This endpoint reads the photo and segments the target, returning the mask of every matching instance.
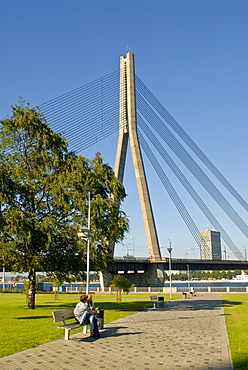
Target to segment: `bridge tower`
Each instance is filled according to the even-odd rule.
[[[120,87],[119,120],[119,134],[116,154],[116,158],[114,171],[118,179],[123,183],[128,141],[129,141],[132,158],[136,180],[142,214],[145,229],[149,255],[153,258],[153,262],[143,274],[128,274],[128,278],[137,286],[163,286],[164,278],[163,264],[157,264],[156,261],[161,259],[161,255],[156,228],[151,204],[147,182],[137,133],[136,116],[136,98],[135,89],[134,56],[133,52],[127,52],[126,57],[120,56]],[[112,257],[114,253],[114,246],[112,246]]]

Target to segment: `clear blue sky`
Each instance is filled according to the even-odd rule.
[[[247,199],[247,182],[248,90],[248,52],[247,48],[248,32],[248,0],[128,0],[124,2],[117,0],[21,0],[1,0],[0,5],[0,45],[1,49],[0,68],[0,116],[2,120],[11,112],[10,106],[16,103],[21,96],[35,106],[117,70],[119,66],[119,55],[125,55],[127,44],[135,54],[136,73],[243,197]],[[195,243],[170,199],[147,164],[148,178],[161,247],[166,247],[171,239],[174,257],[197,257],[198,253]],[[135,243],[135,255],[140,256],[148,255],[133,173],[129,155],[124,183],[129,197],[123,207],[130,217],[131,230],[123,244]],[[242,252],[247,248],[247,240],[209,198],[206,202],[216,210],[217,217]],[[113,166],[117,139],[112,137],[110,145],[104,142],[82,154],[91,158],[98,149],[108,163]],[[182,191],[182,196],[200,231],[209,228],[209,223]],[[126,254],[127,245],[117,247],[116,254],[121,255]],[[247,222],[247,214],[230,199],[240,214]],[[163,249],[163,255],[167,257],[167,250]],[[228,250],[226,256],[233,257]]]

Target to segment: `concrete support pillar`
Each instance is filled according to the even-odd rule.
[[[125,166],[127,150],[128,142],[128,127],[127,104],[127,97],[126,74],[126,59],[122,55],[120,58],[120,81],[119,104],[119,134],[116,154],[115,165],[114,170],[115,174],[119,181],[123,183]]]
[[[110,287],[111,282],[113,280],[114,276],[114,275],[108,272],[103,273],[101,272],[100,271],[99,276],[101,291],[104,291],[105,287]],[[112,288],[108,288],[110,289]]]
[[[164,274],[163,265],[161,264],[153,263],[148,266],[147,270],[143,273],[123,273],[120,275],[129,280],[131,284],[133,284],[137,287],[160,287],[162,288],[164,285]],[[102,290],[103,292],[105,287],[109,287],[114,277],[114,274],[108,272],[104,273],[105,274],[100,273],[100,278],[101,292]]]
[[[134,168],[136,180],[140,202],[141,208],[148,246],[149,255],[153,255],[155,259],[161,259],[161,254],[159,246],[157,234],[151,204],[142,157],[137,134],[136,113],[135,79],[134,66],[134,54],[128,51],[126,59],[127,83],[127,100],[128,122],[128,127],[130,146]]]
[[[123,183],[128,140],[129,140],[133,163],[137,186],[142,214],[145,229],[149,255],[153,257],[155,261],[161,259],[161,255],[155,223],[146,178],[137,132],[136,117],[136,103],[135,84],[134,61],[134,53],[128,52],[125,58],[123,57],[120,58],[120,101],[119,124],[119,134],[114,171],[118,179]],[[162,264],[151,263],[145,273],[141,274],[121,274],[137,286],[152,287],[163,287],[164,279],[164,272]],[[110,273],[106,273],[102,276],[101,283],[101,287],[108,286],[113,278]],[[114,255],[114,245],[109,245],[111,257]]]

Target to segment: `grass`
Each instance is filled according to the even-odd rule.
[[[57,330],[57,325],[53,323],[51,312],[68,308],[74,308],[79,299],[78,295],[60,295],[56,301],[53,294],[36,294],[36,310],[27,310],[25,295],[19,294],[0,294],[0,326],[1,330],[0,357],[7,356],[41,344],[64,337],[64,330]],[[248,302],[248,294],[226,294],[222,296],[232,358],[235,370],[248,370]],[[93,296],[97,307],[104,309],[104,319],[105,323],[130,315],[148,308],[152,308],[153,304],[150,300],[150,293],[122,295],[122,303],[116,303],[116,294],[103,294],[99,293]],[[181,294],[173,295],[173,299],[181,298]],[[162,294],[167,301],[170,295]]]
[[[235,370],[243,370],[248,369],[248,307],[248,303],[244,301],[248,301],[248,294],[238,294],[234,295],[224,295],[222,296],[227,327],[230,348],[234,367]]]
[[[0,324],[1,332],[0,357],[7,356],[41,344],[64,337],[64,330],[57,330],[57,324],[53,324],[52,311],[61,310],[68,308],[74,308],[78,301],[79,295],[60,295],[56,301],[53,294],[36,294],[36,310],[31,310],[27,309],[26,299],[24,295],[20,294],[0,294]],[[131,295],[123,295],[123,301],[117,304],[115,295],[111,295],[97,296],[97,293],[94,297],[97,307],[104,309],[104,319],[105,323],[142,311],[153,306],[148,294],[137,295],[139,299],[135,296]],[[78,332],[75,329],[73,333]],[[77,330],[82,332],[82,329]]]

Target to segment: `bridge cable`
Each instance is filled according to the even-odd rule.
[[[147,103],[139,93],[137,93],[137,105],[138,111],[143,112],[143,115],[153,128],[167,144],[190,171],[225,212],[241,231],[248,237],[248,226],[237,213],[216,187],[211,181],[205,174],[194,160],[184,148],[172,133],[165,125],[162,121]]]
[[[174,188],[161,166],[155,156],[153,151],[150,148],[139,129],[138,131],[139,141],[143,150],[150,162],[153,168],[160,179],[165,188],[174,204],[184,221],[192,235],[194,239],[199,247],[201,246],[200,241],[200,232],[197,227],[187,210]],[[211,258],[210,254],[208,257]]]
[[[178,123],[152,93],[140,79],[136,74],[136,88],[145,98],[153,107],[165,120],[170,126],[188,146],[215,176],[222,184],[233,196],[247,212],[248,210],[248,204],[221,173],[209,159],[196,144]]]
[[[187,179],[162,145],[149,128],[141,116],[139,114],[137,115],[139,126],[148,138],[152,144],[164,160],[175,175],[187,191],[198,206],[207,218],[215,228],[217,230],[221,232],[221,236],[230,249],[238,259],[242,253],[238,249],[232,240],[228,235],[204,202]],[[140,129],[139,132],[140,135]],[[158,167],[158,165],[155,166]]]
[[[117,132],[119,128],[118,124],[119,111],[118,107],[119,103],[119,76],[120,70],[71,91],[40,105],[40,110],[51,127],[55,131],[59,130],[69,143],[70,150],[81,151],[89,147],[99,141]]]

